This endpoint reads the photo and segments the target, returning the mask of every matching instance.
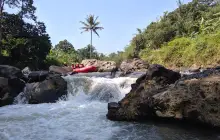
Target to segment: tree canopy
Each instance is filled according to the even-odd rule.
[[[55,44],[55,49],[61,50],[65,52],[71,51],[75,51],[75,50],[72,44],[65,39],[66,40],[60,41],[56,46]]]
[[[10,57],[12,62],[10,63],[18,67],[22,67],[29,66],[36,69],[43,67],[44,61],[51,48],[51,44],[49,35],[46,32],[46,27],[43,22],[38,22],[34,14],[34,13],[36,9],[33,5],[33,0],[3,0],[2,6],[2,12],[3,10],[3,8],[4,4],[8,4],[11,8],[17,7],[21,9],[20,10],[19,12],[15,14],[10,14],[6,12],[1,13],[1,41],[0,39],[1,45],[0,43],[1,47],[2,50],[7,52],[6,54]],[[23,17],[32,19],[36,22],[30,23],[26,22],[23,18]]]

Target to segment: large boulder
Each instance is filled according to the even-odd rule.
[[[147,73],[138,79],[134,85],[132,85],[132,89],[130,93],[126,95],[126,97],[117,103],[109,103],[108,107],[108,111],[107,118],[113,120],[128,120],[126,121],[135,120],[164,119],[175,120],[186,120],[190,122],[195,122],[197,123],[220,127],[220,85],[220,73],[218,69],[213,69],[202,73],[189,76],[184,76],[183,78],[179,79],[180,78],[179,74],[163,68],[158,65],[154,65],[149,68]]]
[[[27,77],[28,78],[27,82],[29,83],[36,82],[40,82],[45,80],[49,74],[49,72],[47,71],[33,71],[29,73]]]
[[[22,78],[23,76],[23,75],[20,69],[17,68],[12,66],[6,65],[0,65],[0,75],[1,77],[10,78]]]
[[[112,120],[137,120],[141,117],[145,116],[141,110],[139,111],[141,105],[144,104],[148,103],[146,99],[151,96],[157,93],[158,92],[165,90],[166,87],[171,84],[180,79],[181,75],[178,73],[171,70],[169,70],[160,65],[150,65],[145,75],[143,75],[139,78],[137,79],[135,84],[131,85],[132,89],[131,89],[130,93],[127,94],[125,98],[120,101],[119,104],[120,105],[118,109],[117,108],[111,109],[111,105],[109,108],[110,108],[108,112],[107,117]],[[148,110],[148,107],[144,109]]]
[[[17,68],[12,66],[6,65],[0,65],[0,106],[9,105],[13,103],[14,99],[19,93],[23,91],[23,89],[25,86],[25,82],[22,80],[24,77],[20,69]]]
[[[57,75],[49,75],[46,80],[42,81],[43,82],[30,83],[26,85],[26,93],[28,94],[27,97],[29,101],[30,104],[48,103],[52,103],[56,102],[59,98],[65,95],[67,95],[67,83],[61,76]]]
[[[220,75],[213,75],[200,79],[194,79],[186,80],[179,82],[174,86],[165,91],[152,96],[151,101],[152,102],[151,107],[154,107],[153,112],[156,117],[173,119],[176,120],[187,120],[191,122],[196,122],[212,126],[220,127],[220,107],[219,109],[220,103]]]
[[[146,72],[149,66],[150,65],[141,59],[135,58],[133,59],[131,59],[123,61],[120,66],[120,70],[122,71],[124,75],[131,73],[135,71],[139,71]]]
[[[72,68],[70,67],[64,67],[54,66],[50,66],[49,68],[49,72],[53,73],[62,74],[68,74],[66,73],[72,72]]]
[[[23,91],[23,90],[25,86],[25,82],[22,80],[18,78],[8,78],[0,77],[0,106],[9,105],[13,103],[15,96],[16,98],[18,94]]]
[[[80,63],[83,64],[85,66],[96,66],[98,70],[98,72],[109,72],[113,69],[116,68],[116,63],[113,61],[102,61],[94,59],[87,59],[85,60],[84,60]]]

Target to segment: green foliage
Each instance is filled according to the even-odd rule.
[[[36,10],[36,8],[37,7],[33,6],[33,0],[0,0],[0,14],[2,13],[4,9],[4,5],[8,5],[8,7],[13,8],[18,8],[19,10],[19,14],[18,12],[19,17],[20,17],[24,18],[23,17],[31,19],[36,20],[36,16],[34,15]]]
[[[78,62],[77,57],[77,53],[74,51],[68,51],[68,52],[56,49],[51,49],[50,53],[48,55],[46,60],[48,64],[49,63],[51,65],[56,65],[60,66],[64,64],[64,63],[68,63],[66,64],[71,65],[73,63]]]
[[[21,68],[27,66],[28,66],[35,69],[41,68],[43,65],[47,55],[49,52],[51,47],[51,43],[49,37],[49,36],[46,32],[46,28],[43,22],[37,22],[34,24],[26,23],[23,19],[19,18],[19,15],[4,13],[3,12],[2,27],[2,33],[1,48],[8,53],[12,60],[11,64]]]
[[[96,59],[100,59],[100,55],[99,54],[96,50],[95,47],[91,46],[92,45],[88,45],[85,47],[77,50],[78,58],[79,62],[80,62],[84,59],[89,59],[90,57],[91,54],[91,58]]]
[[[124,53],[119,51],[116,53],[111,53],[103,59],[109,61],[115,61],[117,65],[121,65],[120,64],[124,59]]]
[[[195,64],[199,66],[203,66],[215,64],[220,63],[220,57],[219,59],[220,51],[220,39],[219,41],[220,36],[220,32],[218,32],[218,33],[206,35],[200,35],[193,39],[194,38],[185,38],[187,37],[178,38],[170,42],[166,45],[165,45],[160,49],[154,50],[144,49],[141,53],[141,58],[145,60],[150,63],[156,63],[171,67],[172,67],[193,66],[191,65]]]
[[[100,60],[105,60],[105,58],[106,58],[104,54],[100,54],[96,51],[95,47],[91,47],[92,46],[88,45],[86,47],[79,49],[76,52],[75,49],[70,44],[71,48],[72,49],[62,49],[64,48],[59,45],[63,43],[59,43],[53,50],[52,48],[47,58],[46,62],[52,65],[63,65],[64,63],[68,63],[66,64],[71,65],[73,63],[79,63],[83,60],[85,59],[89,59],[90,55],[90,48],[91,48],[91,52],[92,58]],[[61,41],[59,42],[63,42],[65,41]]]
[[[138,33],[132,39],[130,45],[126,46],[122,55],[122,59],[128,59],[138,57],[140,57],[150,63],[157,63],[169,66],[181,67],[182,66],[190,66],[193,64],[204,65],[208,65],[212,63],[220,63],[218,58],[219,52],[219,33],[217,32],[220,28],[220,5],[214,0],[194,0],[187,4],[182,4],[182,2],[178,1],[179,7],[175,10],[169,13],[164,11],[164,15],[160,17],[160,19],[155,22],[153,22],[143,30],[138,29]],[[113,59],[118,58],[118,54],[116,54]]]
[[[64,41],[60,41],[56,46],[55,44],[55,49],[60,50],[61,50],[67,53],[68,52],[72,51],[75,52],[75,50],[72,44],[66,40],[62,40]]]

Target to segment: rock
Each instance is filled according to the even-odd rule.
[[[116,63],[113,61],[102,61],[94,59],[88,59],[84,60],[80,63],[83,64],[85,66],[96,66],[98,70],[98,72],[111,72],[112,70],[112,69],[116,68]]]
[[[85,66],[99,66],[98,61],[100,60],[94,59],[84,59],[86,60],[82,60],[81,64],[83,64]]]
[[[200,79],[193,79],[187,80],[180,82],[174,87],[172,87],[165,91],[166,92],[159,93],[153,96],[151,100],[152,102],[152,106],[155,107],[154,112],[158,111],[162,113],[160,114],[156,114],[157,117],[168,118],[174,119],[187,120],[192,122],[196,122],[209,125],[211,126],[215,126],[220,127],[220,107],[219,109],[220,103],[220,75],[211,75],[211,76]]]
[[[9,78],[0,77],[0,106],[9,105],[13,103],[14,99],[19,93],[23,91],[23,89],[25,86],[25,82],[22,80],[18,78],[13,78],[7,79]]]
[[[28,82],[27,80],[28,83],[35,82],[39,82],[44,81],[47,77],[49,73],[48,71],[32,71],[32,72],[28,74]]]
[[[10,78],[22,78],[23,76],[23,75],[20,69],[17,68],[12,66],[6,65],[0,65],[0,75],[1,77]]]
[[[155,65],[150,65],[145,75],[143,75],[137,79],[136,83],[132,85],[132,89],[129,94],[125,95],[127,96],[119,102],[120,107],[117,110],[113,109],[113,110],[110,108],[107,115],[108,119],[115,120],[137,120],[145,116],[146,116],[146,112],[150,114],[152,113],[151,109],[148,105],[149,102],[150,104],[150,97],[158,92],[161,92],[166,89],[169,85],[175,83],[178,79],[182,78],[180,74],[171,70],[169,70],[160,65],[154,64]],[[145,110],[144,112],[141,110]]]
[[[182,76],[182,80],[196,79],[203,78],[207,77],[213,74],[218,74],[220,71],[220,69],[214,68],[215,69],[211,69],[203,70],[202,72],[189,75],[184,75]]]
[[[213,69],[201,74],[196,74],[200,76],[184,77],[180,79],[174,77],[179,77],[178,74],[164,68],[159,65],[151,65],[148,70],[147,73],[138,79],[135,84],[132,85],[132,89],[130,93],[123,99],[118,103],[108,103],[108,111],[107,118],[111,120],[125,120],[129,121],[136,120],[162,119],[177,120],[182,120],[195,123],[203,124],[211,126],[220,127],[220,85],[220,72],[215,69]]]
[[[45,80],[42,82],[31,83],[26,85],[26,91],[29,95],[27,96],[31,98],[29,98],[29,103],[31,104],[48,103],[52,103],[56,102],[59,98],[65,95],[67,95],[67,83],[63,78],[58,75],[53,75],[55,76],[50,76]]]
[[[27,75],[31,73],[31,71],[29,67],[25,67],[22,71],[23,74],[26,75]]]
[[[146,62],[140,59],[136,58],[135,58],[131,60],[126,60],[121,63],[120,68],[120,69],[123,73],[123,75],[125,75],[131,73],[135,71],[142,71],[146,72],[149,66]]]
[[[119,104],[115,102],[112,102],[108,104],[108,109],[117,109],[115,110],[119,109]]]
[[[216,66],[215,68],[216,70],[220,70],[220,66]]]
[[[25,82],[21,79],[25,77],[24,76],[21,71],[21,70],[15,67],[7,65],[0,65],[0,106],[9,105],[13,103],[15,97],[21,92],[22,92],[24,87],[25,87]]]
[[[61,74],[68,74],[66,73],[71,72],[69,71],[65,68],[57,66],[50,66],[49,68],[49,72]]]
[[[197,64],[194,64],[190,67],[189,72],[197,73],[195,72],[200,72],[201,67],[196,65]]]
[[[117,116],[117,112],[119,108],[120,110],[120,108],[119,104],[115,102],[110,102],[112,103],[108,103],[108,114],[107,115],[108,119],[113,120],[119,120],[117,121],[121,120],[120,117]]]
[[[73,72],[73,71],[72,67],[67,66],[65,67],[61,67],[64,69],[69,72]]]

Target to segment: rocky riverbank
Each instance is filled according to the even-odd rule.
[[[136,83],[132,85],[132,89],[122,100],[117,103],[108,103],[108,109],[107,118],[111,120],[120,121],[134,121],[160,119],[164,119],[186,121],[196,122],[200,124],[204,124],[212,126],[220,127],[220,85],[220,71],[218,67],[212,69],[206,70],[202,72],[190,75],[184,75],[181,77],[179,73],[171,70],[167,69],[160,65],[150,65],[145,75],[137,79]]]
[[[23,96],[25,96],[28,103],[32,104],[43,103],[50,103],[55,102],[62,96],[67,94],[67,85],[66,81],[62,78],[60,74],[58,74],[46,71],[30,71],[26,69],[22,71],[19,69],[15,67],[7,65],[0,65],[0,107],[6,105],[8,105],[13,104],[15,97],[17,97],[25,88],[25,92],[26,91]]]

